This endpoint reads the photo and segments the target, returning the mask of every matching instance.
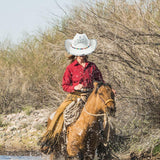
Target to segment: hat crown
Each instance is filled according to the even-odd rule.
[[[90,42],[90,41],[86,35],[87,34],[79,34],[77,33],[73,39],[72,44],[73,47],[78,48],[84,48],[89,46]]]

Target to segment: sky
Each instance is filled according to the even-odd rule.
[[[58,5],[60,5],[62,8],[67,10],[68,7],[70,7],[75,4],[75,0],[0,0],[0,42],[2,42],[6,40],[11,40],[11,42],[16,43],[20,42],[24,37],[27,34],[34,35],[39,30],[44,30],[50,26],[49,24],[51,20],[52,19],[57,17],[53,15],[53,13],[61,17],[65,15],[63,11]],[[76,2],[79,1],[79,2],[82,0],[76,0]]]
[[[76,5],[79,3],[83,3],[88,0],[0,0],[0,43],[5,41],[8,40],[15,44],[17,44],[26,37],[27,34],[31,35],[35,35],[39,30],[43,31],[50,27],[51,27],[51,22],[53,22],[53,18],[57,18],[57,16],[61,17],[65,15],[64,11],[63,13],[63,8],[66,11],[74,5]],[[99,0],[93,0],[93,2],[94,2]]]

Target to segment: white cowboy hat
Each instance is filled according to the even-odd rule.
[[[70,39],[65,40],[65,47],[67,51],[70,55],[79,56],[84,56],[90,54],[95,50],[97,45],[97,41],[94,39],[89,40],[87,36],[85,35],[87,34],[79,34],[77,33],[73,39],[74,40]]]

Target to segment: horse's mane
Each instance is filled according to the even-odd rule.
[[[97,94],[98,90],[102,85],[106,86],[110,86],[108,87],[112,88],[110,84],[108,83],[98,82],[97,81],[98,85],[96,89],[95,94]]]

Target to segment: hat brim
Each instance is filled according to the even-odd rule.
[[[72,45],[72,40],[70,39],[66,40],[65,41],[65,47],[67,51],[70,55],[79,56],[83,56],[91,54],[96,48],[97,44],[97,41],[95,39],[91,39],[90,42],[90,46],[88,48],[80,50],[78,49],[72,48],[71,43]]]

